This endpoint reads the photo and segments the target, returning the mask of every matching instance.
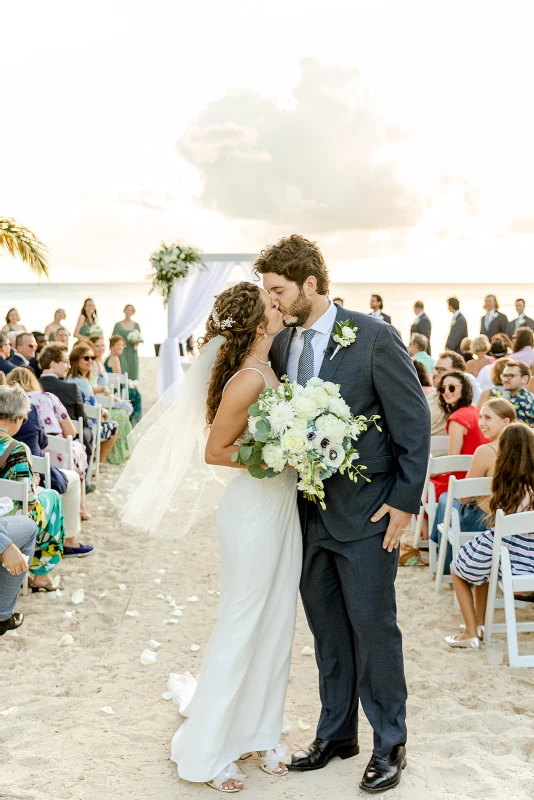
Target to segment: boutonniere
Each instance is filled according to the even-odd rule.
[[[338,344],[330,359],[332,360],[340,349],[341,348],[346,348],[355,342],[358,329],[352,320],[348,320],[343,322],[336,322],[335,331],[331,338]]]

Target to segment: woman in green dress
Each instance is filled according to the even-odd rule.
[[[22,387],[0,386],[0,478],[11,481],[28,481],[28,503],[29,515],[37,525],[37,535],[34,556],[29,568],[29,584],[33,591],[45,590],[50,591],[65,587],[60,580],[59,586],[54,584],[49,574],[63,557],[65,535],[63,505],[60,495],[55,490],[43,489],[37,490],[31,462],[26,446],[14,439],[30,411],[30,402]],[[12,513],[22,510],[22,503],[15,500]]]
[[[118,434],[113,448],[106,458],[111,464],[120,465],[125,463],[130,454],[127,438],[132,429],[130,420],[133,410],[130,403],[114,398],[114,406],[110,410],[110,419],[118,422]],[[89,376],[91,386],[95,395],[101,393],[107,396],[111,396],[107,377],[108,373],[103,362],[103,357],[106,350],[104,339],[100,335],[91,336],[91,341],[95,354],[95,360],[92,372]]]
[[[120,357],[121,371],[122,375],[126,373],[131,380],[138,380],[139,374],[138,356],[137,349],[139,343],[142,342],[141,331],[139,324],[131,319],[137,313],[134,305],[128,304],[124,309],[125,318],[121,321],[115,324],[112,334],[120,336],[124,339],[125,347]],[[128,337],[133,331],[139,332],[130,338]]]
[[[110,354],[104,362],[104,367],[108,373],[123,374],[120,358],[126,345],[125,340],[119,335],[113,335],[110,339]],[[141,396],[138,390],[133,387],[129,387],[128,392],[129,400],[133,407],[133,412],[131,416],[131,421],[133,427],[139,422],[142,414]]]
[[[102,335],[102,331],[98,324],[98,316],[96,306],[92,298],[87,298],[84,303],[77,322],[76,328],[74,332],[74,336],[79,342],[88,341],[90,336],[98,333]]]

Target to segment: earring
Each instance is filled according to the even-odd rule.
[[[267,333],[264,332],[264,338],[267,338]]]

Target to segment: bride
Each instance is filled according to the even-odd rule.
[[[184,453],[192,441],[191,427],[183,419],[197,413],[196,426],[209,431],[204,459],[218,471],[221,466],[232,476],[218,504],[217,527],[220,549],[220,600],[218,616],[192,698],[190,676],[171,675],[169,686],[183,716],[188,717],[172,739],[171,756],[182,779],[206,783],[222,792],[237,792],[243,788],[242,775],[235,762],[251,751],[259,757],[259,766],[273,776],[287,775],[286,748],[280,745],[302,560],[302,542],[296,497],[297,472],[287,468],[274,478],[256,479],[230,459],[247,428],[248,410],[267,386],[274,388],[280,384],[267,359],[273,338],[283,327],[282,315],[265,290],[252,283],[242,282],[219,295],[212,310],[198,362],[191,367],[176,403],[169,401],[159,420],[148,429],[116,487],[114,501],[123,507],[122,519],[135,524],[146,514],[146,529],[159,529],[164,510],[155,511],[154,484],[164,488],[157,495],[165,495],[169,471],[173,473],[171,494],[189,471],[183,464],[189,459]],[[159,471],[157,481],[146,465],[157,451],[159,463],[167,466],[167,475]],[[153,497],[150,507],[140,498]],[[180,470],[173,469],[179,460]]]

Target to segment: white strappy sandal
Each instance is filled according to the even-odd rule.
[[[269,750],[262,754],[258,751],[259,763],[260,768],[266,773],[275,777],[283,777],[287,775],[289,771],[287,767],[287,762],[288,746],[280,744],[273,750]],[[282,764],[286,765],[284,771],[275,771],[281,769]]]
[[[245,775],[233,761],[225,768],[213,779],[207,782],[207,785],[216,790],[226,793],[234,793],[242,791],[244,787],[238,788],[223,788],[223,784],[231,780],[236,781],[243,782]]]

